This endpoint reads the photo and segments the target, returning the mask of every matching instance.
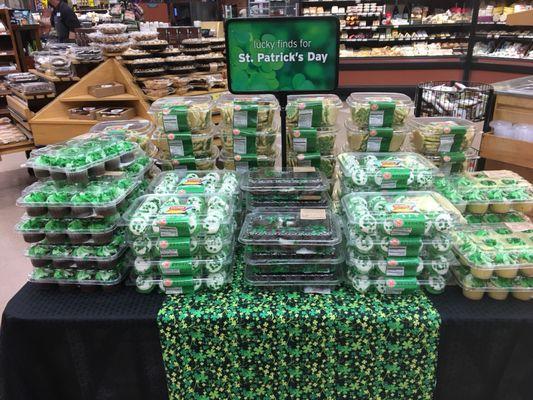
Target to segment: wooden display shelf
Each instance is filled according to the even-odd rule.
[[[533,153],[533,143],[529,142],[495,136],[492,132],[484,134],[480,150],[480,156],[484,158],[490,159],[531,169],[533,174],[533,157],[531,156]]]
[[[11,95],[7,95],[6,98],[8,109],[14,110],[16,112],[27,120],[33,119],[34,114],[29,108],[26,102],[22,100],[17,97]]]
[[[31,95],[27,95],[19,91],[14,88],[11,88],[11,92],[16,96],[25,101],[39,100],[46,99],[52,99],[56,97],[55,93],[39,94]]]
[[[31,132],[31,128],[28,121],[25,121],[21,116],[14,112],[11,112],[11,115],[14,120],[23,127],[27,130]]]
[[[69,82],[78,81],[81,79],[80,78],[76,76],[68,77],[63,77],[51,76],[44,73],[35,69],[29,69],[29,72],[42,78],[50,82]]]
[[[60,101],[64,103],[83,102],[104,102],[127,101],[137,101],[139,98],[136,96],[131,94],[125,93],[125,94],[103,97],[99,98],[88,94],[68,97],[69,98],[61,98]]]
[[[210,95],[217,94],[228,91],[228,89],[226,88],[218,88],[214,89],[205,91],[200,90],[190,91],[183,94],[173,94],[168,96],[158,97],[149,96],[145,94],[144,97],[148,100],[152,102],[164,97],[175,96],[194,96],[210,94]]]
[[[25,151],[29,151],[35,148],[35,146],[33,140],[27,140],[23,141],[5,144],[0,144],[0,155],[2,155],[20,152]]]

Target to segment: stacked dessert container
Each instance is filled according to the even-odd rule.
[[[141,197],[134,202],[123,218],[126,229],[126,239],[135,256],[133,273],[137,290],[142,293],[148,293],[157,288],[166,294],[187,294],[205,290],[215,291],[222,290],[232,277],[231,269],[234,261],[236,223],[236,211],[239,205],[239,178],[235,173],[222,171],[181,171],[177,170],[161,174],[152,184],[149,191],[153,193]]]
[[[33,151],[25,166],[33,169],[39,181],[26,188],[16,203],[27,210],[16,229],[30,245],[26,253],[34,268],[29,279],[33,282],[69,288],[79,287],[85,290],[93,290],[99,287],[106,289],[114,288],[125,276],[128,265],[128,256],[123,233],[119,223],[120,215],[134,198],[140,195],[147,185],[144,178],[153,163],[139,147],[138,144],[102,134],[92,134],[85,138],[71,140],[62,144],[49,146]]]

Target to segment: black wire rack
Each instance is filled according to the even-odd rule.
[[[473,122],[484,121],[488,111],[492,102],[493,92],[492,86],[484,83],[476,83],[460,81],[433,81],[419,84],[417,87],[415,99],[415,114],[419,117],[429,117],[446,116],[466,119]]]

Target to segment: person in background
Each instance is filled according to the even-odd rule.
[[[73,34],[75,29],[80,27],[80,23],[76,15],[72,9],[65,0],[49,0],[49,5],[51,5],[53,9],[50,21],[52,26],[56,30],[59,42],[67,42],[71,33]]]

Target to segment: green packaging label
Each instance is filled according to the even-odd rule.
[[[385,101],[371,101],[369,103],[370,109],[368,123],[369,127],[392,127],[396,105],[395,102]]]
[[[171,276],[165,276],[163,279],[163,286],[166,294],[188,294],[194,292],[194,278],[190,277],[185,277],[177,276],[179,277]]]
[[[171,133],[167,134],[167,141],[170,154],[172,158],[176,157],[191,156],[193,155],[192,137],[190,132],[182,132],[180,133]]]
[[[173,157],[171,158],[171,162],[174,168],[174,169],[185,170],[192,170],[196,169],[196,164],[195,157],[193,156],[186,156],[182,157]]]
[[[165,260],[161,260],[158,265],[160,273],[165,275],[174,275],[191,276],[197,273],[199,269],[197,265],[193,261],[190,257],[185,259],[181,259],[171,260],[172,259]]]
[[[381,177],[381,181],[377,180],[376,179],[376,183],[384,189],[397,189],[406,188],[408,180],[410,175],[410,171],[408,168],[394,167],[384,167],[378,173],[377,177]]]
[[[443,128],[443,132],[440,136],[440,140],[438,150],[438,152],[455,152],[460,150],[466,134],[467,128],[463,126],[447,126]]]
[[[425,231],[426,222],[426,218],[423,214],[413,213],[399,213],[394,215],[390,221],[392,228],[390,232],[391,235],[400,236],[406,236],[410,235],[417,236],[423,235]]]
[[[257,135],[255,130],[247,129],[233,129],[233,145],[234,153],[241,155],[251,154],[255,154],[257,146],[256,141]]]
[[[258,108],[257,104],[253,102],[239,101],[234,101],[233,120],[233,128],[257,128],[257,118]]]
[[[306,100],[308,101],[299,102],[298,105],[299,112],[298,117],[298,127],[303,128],[320,127],[322,124],[322,119],[323,105],[321,100]]]
[[[163,111],[163,128],[166,133],[175,132],[181,132],[190,131],[187,117],[188,111],[188,106],[173,106]]]
[[[301,167],[304,166],[312,167],[316,168],[320,168],[321,161],[321,157],[320,153],[307,153],[305,154],[298,154],[296,157],[297,161],[297,165]]]
[[[234,157],[236,171],[241,172],[246,172],[250,169],[255,168],[257,168],[258,164],[257,155],[255,154],[245,154],[241,155],[237,154]]]
[[[386,272],[387,276],[402,277],[413,277],[417,275],[417,269],[421,262],[420,258],[416,257],[406,257],[404,258],[392,258],[387,260],[386,268]]]
[[[185,213],[177,213],[172,211],[174,207],[170,207],[168,212],[156,221],[159,228],[159,237],[180,237],[184,236],[186,237],[190,236],[189,220],[189,216]],[[183,206],[174,206],[178,208]]]
[[[300,129],[292,130],[292,140],[293,148],[294,152],[299,153],[305,153],[309,152],[312,153],[318,151],[317,134],[317,129],[311,128],[304,128]]]
[[[441,160],[442,164],[440,169],[447,173],[454,172],[463,172],[463,164],[466,160],[466,156],[464,152],[460,151],[458,152],[443,152],[439,153]]]
[[[385,152],[389,151],[391,142],[394,132],[392,128],[373,128],[369,129],[367,142],[366,147],[366,152]]]
[[[392,237],[388,242],[387,251],[388,257],[416,257],[419,255],[422,244],[422,241],[420,237]]]
[[[384,292],[387,294],[394,294],[411,293],[417,290],[419,286],[416,278],[412,277],[398,277],[394,278],[385,278],[385,285]]]
[[[156,244],[156,248],[158,251],[160,256],[175,257],[191,257],[190,246],[190,238],[182,237],[184,238],[171,238],[159,239]]]

